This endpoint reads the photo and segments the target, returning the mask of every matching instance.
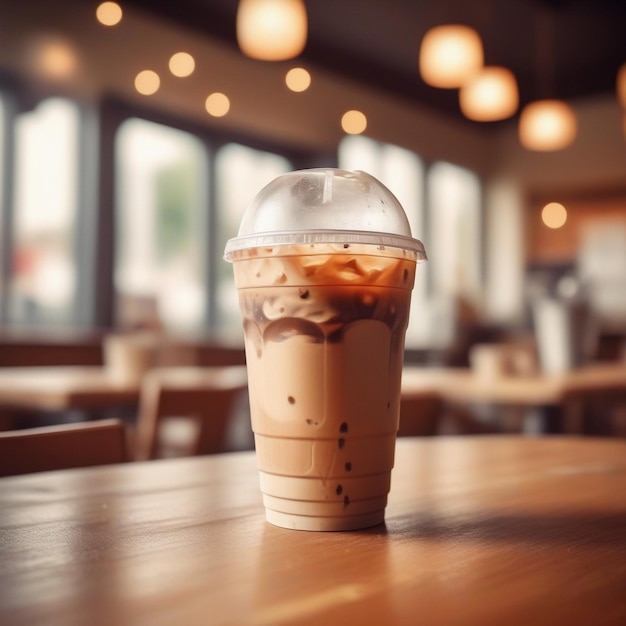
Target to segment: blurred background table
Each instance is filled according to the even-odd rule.
[[[243,408],[247,403],[247,374],[244,365],[157,367],[146,372],[140,379],[120,380],[103,366],[63,366],[0,368],[0,416],[4,416],[4,430],[42,425],[117,417],[126,423],[130,457],[145,459],[159,455],[193,454],[251,448],[251,437],[248,414]]]
[[[30,410],[51,411],[58,411],[76,409],[98,409],[123,406],[136,406],[140,391],[140,381],[120,381],[111,376],[103,366],[45,366],[43,367],[0,368],[0,406]]]
[[[594,363],[556,374],[538,372],[526,375],[480,376],[470,368],[460,367],[430,367],[408,366],[403,369],[402,392],[404,399],[428,398],[437,393],[445,405],[458,412],[477,405],[492,407],[497,410],[497,418],[503,428],[518,431],[524,430],[524,420],[535,410],[547,410],[554,423],[550,426],[560,432],[572,434],[582,432],[584,410],[589,404],[600,411],[598,399],[614,400],[626,408],[626,364],[622,362]],[[599,411],[596,419],[603,419]]]
[[[77,367],[73,366],[49,366],[47,367],[11,368],[0,369],[0,407],[10,407],[46,411],[55,411],[77,409],[104,409],[123,406],[137,406],[141,392],[142,380],[119,380],[104,367],[100,366]],[[155,368],[161,378],[173,386],[181,387],[208,384],[221,380],[245,382],[246,378],[245,366],[230,365],[210,367],[171,367]]]
[[[0,622],[8,624],[162,623],[233,624],[408,623],[542,625],[582,623],[602,626],[626,623],[626,443],[618,440],[502,437],[400,439],[385,525],[357,532],[319,534],[280,529],[265,523],[253,452],[249,452],[62,471],[0,479]]]
[[[401,421],[401,433],[416,434],[436,434],[438,414],[443,410],[453,410],[457,418],[476,405],[488,406],[496,410],[499,426],[506,430],[522,432],[529,412],[536,409],[549,410],[557,416],[555,429],[560,432],[583,433],[584,412],[590,407],[596,411],[598,421],[603,417],[603,403],[613,399],[626,408],[626,365],[622,362],[593,364],[562,374],[537,374],[522,376],[481,377],[467,367],[405,366],[402,379],[403,423],[409,427],[404,429]],[[0,411],[44,412],[81,411],[89,417],[108,416],[113,412],[137,413],[141,392],[141,381],[119,381],[102,366],[0,367]],[[158,367],[159,374],[169,387],[187,388],[210,385],[217,372],[228,372],[226,380],[246,378],[245,365]]]

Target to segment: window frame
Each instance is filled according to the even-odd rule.
[[[273,153],[284,157],[292,163],[295,169],[315,167],[322,163],[336,165],[336,153],[329,155],[259,138],[239,132],[215,128],[208,123],[203,124],[149,108],[136,105],[111,97],[101,99],[98,107],[99,129],[98,181],[100,185],[97,204],[97,227],[93,231],[99,233],[95,243],[96,268],[93,315],[93,324],[100,329],[112,329],[116,327],[115,310],[115,287],[114,283],[116,239],[115,194],[116,187],[115,140],[118,130],[126,120],[136,118],[170,127],[194,135],[206,149],[208,169],[203,193],[208,201],[205,238],[207,248],[207,268],[205,288],[210,295],[217,293],[217,263],[221,261],[223,251],[217,249],[218,224],[217,197],[216,155],[221,148],[231,143],[237,143],[253,149]],[[209,297],[202,326],[203,331],[210,334],[219,330],[219,312],[215,297]]]
[[[209,295],[203,329],[210,334],[218,330],[219,312],[215,296],[217,285],[216,265],[221,259],[222,251],[216,249],[218,232],[216,154],[227,144],[234,143],[285,157],[298,169],[317,167],[337,167],[339,162],[339,144],[330,152],[321,152],[218,127],[218,123],[208,119],[205,124],[107,95],[96,102],[83,102],[61,90],[35,90],[27,83],[0,76],[0,95],[4,102],[2,157],[2,185],[0,191],[0,328],[8,328],[8,288],[12,265],[15,176],[13,156],[15,152],[15,120],[21,112],[31,110],[47,98],[58,97],[67,99],[77,106],[79,113],[79,134],[78,207],[74,237],[74,257],[78,263],[76,295],[71,323],[81,330],[102,331],[116,328],[114,275],[115,257],[115,191],[116,187],[115,160],[115,138],[120,127],[127,119],[137,118],[193,134],[206,149],[208,167],[205,192],[207,212],[205,239],[208,248],[206,286]],[[424,207],[421,217],[421,226],[425,240],[431,228],[432,209],[428,196],[428,179],[432,166],[437,163],[408,148],[422,162],[423,172],[422,190]],[[464,168],[477,177],[479,188],[479,237],[485,242],[485,191],[483,178],[473,170]],[[425,271],[425,297],[431,297],[434,291],[432,271],[427,267]],[[486,256],[484,246],[480,245],[479,283],[484,285]],[[370,137],[375,142],[383,145],[387,143]]]
[[[8,289],[11,277],[11,272],[13,249],[12,237],[13,227],[13,203],[15,178],[14,174],[15,170],[15,121],[18,111],[16,96],[0,82],[0,97],[3,101],[2,130],[2,141],[0,145],[0,166],[2,170],[0,174],[0,328],[6,327],[8,316]]]
[[[478,290],[484,290],[486,272],[485,268],[486,262],[485,243],[486,239],[485,224],[485,187],[483,179],[478,173],[471,169],[448,160],[439,159],[428,162],[425,170],[424,191],[426,196],[425,225],[425,238],[432,236],[434,204],[431,195],[431,178],[433,169],[438,165],[451,166],[456,169],[465,171],[475,178],[477,185],[478,204],[477,217],[479,221],[476,231],[478,238],[477,246],[478,252],[476,281]],[[433,265],[430,264],[428,274],[428,293],[430,298],[440,292],[441,286],[436,284],[436,279],[434,275]],[[466,289],[459,295],[467,296]],[[478,294],[472,293],[473,298]]]
[[[417,282],[413,295],[411,315],[407,332],[405,349],[408,354],[415,354],[424,350],[438,350],[453,340],[452,335],[456,330],[456,298],[465,299],[470,291],[472,305],[480,294],[475,292],[473,280],[461,285],[457,294],[447,294],[438,281],[435,263],[429,262],[419,270],[423,278],[421,289],[417,292]],[[391,144],[366,135],[361,135],[371,143],[372,152],[380,167],[385,168],[379,161],[384,160],[386,146],[397,147],[407,151],[416,157],[420,165],[421,187],[421,212],[415,223],[420,231],[412,233],[424,242],[427,254],[429,253],[433,235],[433,227],[436,222],[435,207],[432,190],[433,186],[433,173],[440,164],[447,165],[464,172],[475,180],[477,187],[477,222],[475,232],[477,236],[476,289],[482,292],[485,288],[486,268],[486,226],[485,187],[484,180],[476,171],[448,160],[438,159],[427,159],[412,149],[398,144]],[[341,151],[341,143],[338,147],[338,157]],[[413,324],[419,324],[418,332]],[[435,258],[436,254],[431,254],[431,259]]]
[[[94,163],[96,157],[95,142],[91,133],[87,132],[88,120],[93,114],[93,108],[89,104],[60,88],[36,86],[11,74],[0,73],[0,95],[4,103],[2,153],[0,183],[0,330],[11,330],[22,327],[10,319],[9,312],[10,284],[12,277],[13,254],[15,247],[13,235],[15,220],[16,161],[17,135],[16,123],[20,115],[35,110],[41,103],[54,98],[66,100],[76,108],[78,114],[77,155],[76,221],[70,250],[77,265],[75,293],[67,320],[63,323],[62,328],[89,330],[93,328],[92,305],[93,274],[95,259],[89,252],[94,248],[85,242],[90,229],[85,224],[90,220],[85,215],[85,207],[94,206],[96,186],[87,179],[87,163]],[[37,324],[27,329],[39,332],[49,330],[47,325]]]

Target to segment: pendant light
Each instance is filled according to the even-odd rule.
[[[552,99],[536,101],[529,104],[522,110],[519,122],[519,135],[520,143],[529,150],[544,151],[551,151],[565,148],[573,142],[577,133],[577,120],[573,110],[566,102],[559,100]]]
[[[518,132],[520,143],[529,150],[544,151],[551,151],[563,149],[573,142],[577,134],[577,119],[572,107],[562,100],[551,98],[544,98],[530,103],[523,108],[519,121]],[[538,15],[537,24],[537,73],[540,80],[540,90],[545,93],[553,91],[552,80],[553,82],[552,67],[553,59],[551,22],[547,13],[543,12]]]
[[[482,122],[503,120],[510,117],[516,113],[519,102],[519,95],[517,82],[513,74],[509,69],[498,66],[488,66],[483,68],[466,82],[459,90],[459,102],[461,110],[468,119]]]
[[[306,9],[303,0],[240,0],[238,7],[236,27],[238,44],[243,53],[252,58],[267,61],[277,61],[290,59],[298,56],[303,50],[306,44],[308,26]]]
[[[457,24],[449,24],[435,27],[431,29],[425,34],[420,47],[419,62],[420,73],[424,81],[431,86],[442,88],[459,88],[482,67],[484,58],[482,42],[477,32],[468,26]]]

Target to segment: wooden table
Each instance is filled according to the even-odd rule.
[[[566,391],[578,389],[626,389],[626,364],[611,363],[593,365],[560,375],[507,376],[496,379],[484,379],[474,375],[470,368],[453,368],[406,366],[403,371],[402,392],[406,397],[428,397],[438,395],[449,401],[475,403],[540,405],[559,403]],[[50,366],[25,368],[0,368],[0,405],[45,410],[94,407],[115,403],[124,404],[136,403],[141,387],[137,382],[124,382],[117,380],[103,367]],[[209,370],[203,366],[159,368],[173,378],[198,378]],[[230,369],[244,371],[244,366],[225,366]]]
[[[408,398],[429,397],[433,394],[438,394],[442,400],[452,406],[461,406],[481,404],[499,407],[501,419],[505,417],[504,409],[508,410],[507,414],[514,423],[519,421],[528,409],[546,407],[559,407],[564,409],[562,417],[564,431],[570,433],[580,432],[579,405],[563,405],[568,397],[575,396],[579,398],[606,393],[623,392],[626,398],[626,364],[618,362],[590,364],[562,374],[547,374],[539,373],[522,376],[481,377],[468,368],[428,368],[412,366],[403,368],[402,394]]]
[[[592,365],[561,375],[508,376],[497,379],[484,379],[474,375],[469,368],[441,368],[406,366],[403,373],[402,392],[406,398],[428,398],[439,397],[449,404],[458,406],[483,403],[512,409],[560,405],[568,393],[575,392],[599,393],[619,389],[626,392],[626,365],[618,363]],[[138,382],[122,382],[115,379],[104,367],[60,367],[0,368],[0,407],[40,411],[58,411],[74,409],[96,411],[112,408],[135,408],[139,402],[140,386]],[[198,367],[158,368],[173,381],[184,380],[195,381],[210,374],[210,368]],[[223,366],[240,377],[245,377],[245,366]]]
[[[30,410],[55,411],[74,409],[90,409],[114,406],[136,405],[140,392],[139,384],[135,382],[125,382],[117,380],[103,367],[97,366],[82,367],[66,366],[47,366],[45,367],[13,368],[0,368],[0,406]]]
[[[456,368],[408,366],[403,369],[402,392],[408,397],[436,392],[450,402],[480,403],[510,405],[514,404],[532,406],[558,404],[563,398],[565,393],[578,390],[595,390],[626,389],[626,363],[596,363],[561,374],[510,375],[490,378],[478,376],[469,368],[460,367]]]
[[[131,407],[137,405],[141,391],[141,381],[125,381],[117,379],[106,368],[97,366],[91,367],[52,366],[48,367],[14,368],[0,369],[0,406],[30,410],[55,411],[74,409],[104,409],[112,407]],[[172,386],[198,385],[218,376],[229,382],[234,378],[239,381],[246,379],[245,366],[230,366],[194,367],[168,367],[158,368],[158,374]]]
[[[259,624],[388,624],[550,626],[578,624],[622,626],[626,621],[626,441],[568,438],[523,438],[505,436],[399,440],[385,525],[361,531],[340,533],[311,533],[280,529],[265,523],[253,452],[63,471],[0,479],[0,623],[10,625],[159,624]]]

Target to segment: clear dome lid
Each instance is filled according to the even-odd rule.
[[[401,248],[415,253],[418,261],[426,259],[423,243],[411,236],[410,226],[403,208],[392,192],[373,176],[361,171],[348,171],[331,168],[321,168],[289,172],[276,178],[258,193],[246,210],[240,225],[238,236],[227,242],[224,257],[230,261],[235,251],[261,246],[308,243],[358,243]]]

